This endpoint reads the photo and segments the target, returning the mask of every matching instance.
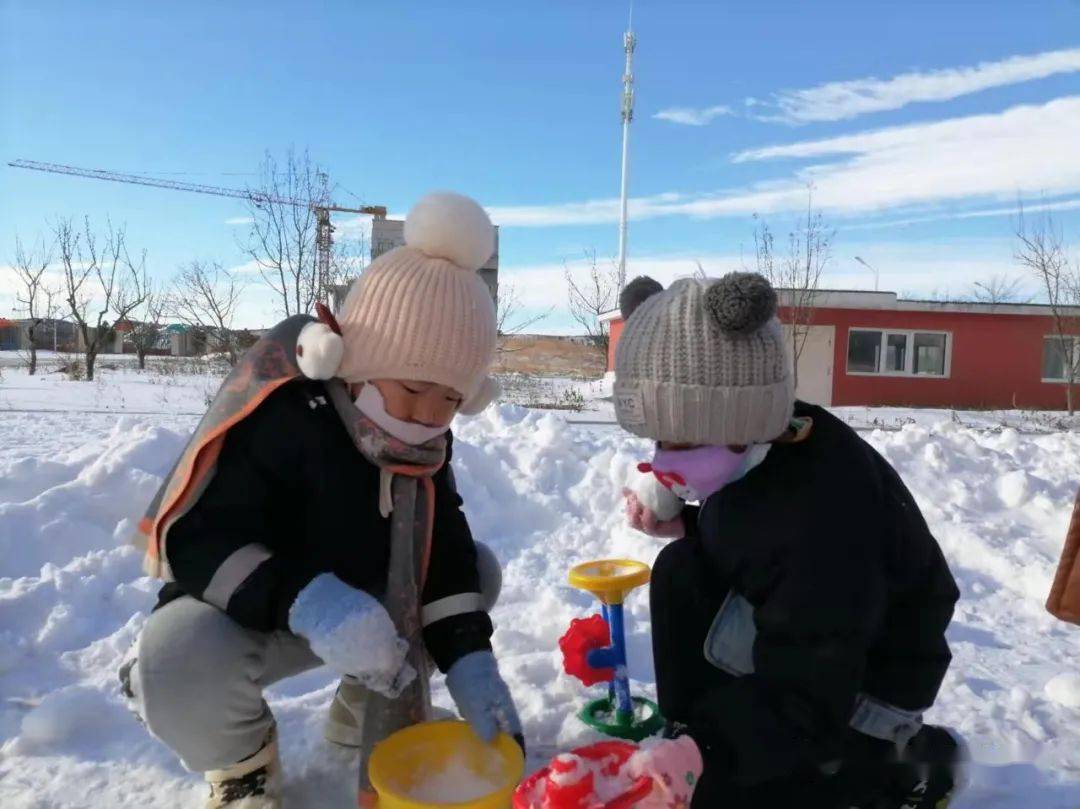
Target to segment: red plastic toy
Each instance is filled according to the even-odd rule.
[[[514,809],[631,809],[639,801],[649,796],[655,783],[651,777],[643,776],[633,781],[627,789],[605,801],[597,796],[598,781],[614,780],[638,748],[636,744],[620,741],[606,741],[573,750],[570,755],[556,757],[552,764],[528,777],[515,791],[513,805]]]
[[[566,673],[576,677],[585,685],[589,686],[602,682],[612,682],[615,673],[614,668],[595,668],[588,663],[588,655],[590,651],[610,646],[611,642],[609,625],[600,614],[595,614],[586,619],[573,619],[567,631],[559,640],[559,645],[564,657],[564,669]]]

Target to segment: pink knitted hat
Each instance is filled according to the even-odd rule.
[[[378,257],[353,284],[337,317],[342,330],[344,353],[336,375],[350,383],[384,378],[433,382],[449,386],[466,397],[463,413],[482,410],[498,390],[488,376],[496,345],[496,315],[489,289],[476,272],[494,253],[494,229],[486,213],[472,198],[442,191],[424,196],[409,213],[404,226],[405,244]]]

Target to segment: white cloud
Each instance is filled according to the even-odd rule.
[[[917,102],[939,102],[986,90],[1080,71],[1080,48],[1071,48],[1028,55],[1013,56],[999,61],[982,62],[973,66],[909,72],[883,79],[874,77],[825,83],[809,88],[788,90],[775,93],[769,101],[751,97],[744,98],[744,107],[759,110],[752,116],[760,120],[795,124],[852,119],[864,114],[898,109]],[[702,108],[674,107],[657,112],[653,117],[682,125],[704,126],[721,116],[735,114],[726,104]]]
[[[737,162],[758,162],[783,158],[828,158],[797,169],[782,177],[740,188],[704,194],[669,193],[630,199],[629,217],[636,220],[668,216],[710,218],[796,210],[806,205],[806,185],[813,182],[815,204],[833,215],[850,216],[944,204],[971,204],[1012,201],[1019,194],[1044,194],[1051,197],[1080,193],[1080,96],[1068,96],[1040,105],[1015,106],[1003,112],[872,130],[845,136],[747,150],[732,157]],[[612,198],[550,205],[506,206],[489,209],[495,222],[508,226],[533,227],[611,223],[618,221],[618,199]]]
[[[946,220],[960,220],[981,218],[1014,217],[1019,214],[1019,207],[1015,205],[1000,207],[963,211],[941,211],[923,216],[901,219],[880,220],[845,226],[845,231],[904,226]],[[1075,198],[1050,202],[1024,203],[1024,213],[1080,210],[1080,199]]]
[[[242,217],[235,217],[227,219],[224,223],[231,226],[240,225],[248,225],[254,223],[254,218],[247,216]]]
[[[774,95],[771,105],[780,109],[778,114],[760,118],[791,123],[846,120],[868,113],[898,109],[915,102],[938,102],[989,89],[1080,71],[1080,47],[979,63],[973,66],[905,73],[886,79],[869,78],[825,83],[812,88],[784,91]]]
[[[730,107],[723,105],[718,105],[705,108],[675,107],[662,110],[653,115],[654,118],[678,124],[694,126],[704,126],[719,117],[734,114]]]

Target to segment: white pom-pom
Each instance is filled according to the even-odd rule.
[[[469,197],[450,192],[436,192],[424,196],[408,214],[404,227],[405,243],[431,257],[445,259],[468,271],[478,270],[495,252],[494,229],[488,216],[481,206]]]
[[[314,380],[328,380],[336,375],[342,359],[344,346],[342,338],[323,322],[312,322],[305,325],[301,330],[297,340],[296,355],[298,367],[305,377]]]

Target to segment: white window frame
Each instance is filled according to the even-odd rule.
[[[951,378],[951,359],[953,347],[953,332],[939,329],[896,329],[884,327],[862,326],[849,327],[845,353],[845,371],[848,376],[879,377],[894,377],[914,379],[939,380]],[[939,335],[945,337],[944,374],[939,374],[914,373],[914,336],[917,334]],[[850,344],[851,334],[857,332],[875,332],[881,334],[881,343],[879,355],[879,369],[875,371],[859,371],[850,369]],[[906,335],[905,366],[904,371],[885,371],[880,368],[886,362],[888,343],[888,337],[894,335]]]
[[[1064,337],[1072,340],[1073,354],[1072,360],[1074,369],[1080,366],[1080,335],[1063,335],[1051,334],[1044,336],[1042,343],[1042,351],[1045,352],[1045,345],[1047,340],[1060,340]],[[1040,375],[1042,383],[1053,384],[1068,384],[1068,378],[1050,378],[1042,377],[1043,356],[1040,356]],[[1073,383],[1080,381],[1080,371],[1078,371],[1077,376]]]

